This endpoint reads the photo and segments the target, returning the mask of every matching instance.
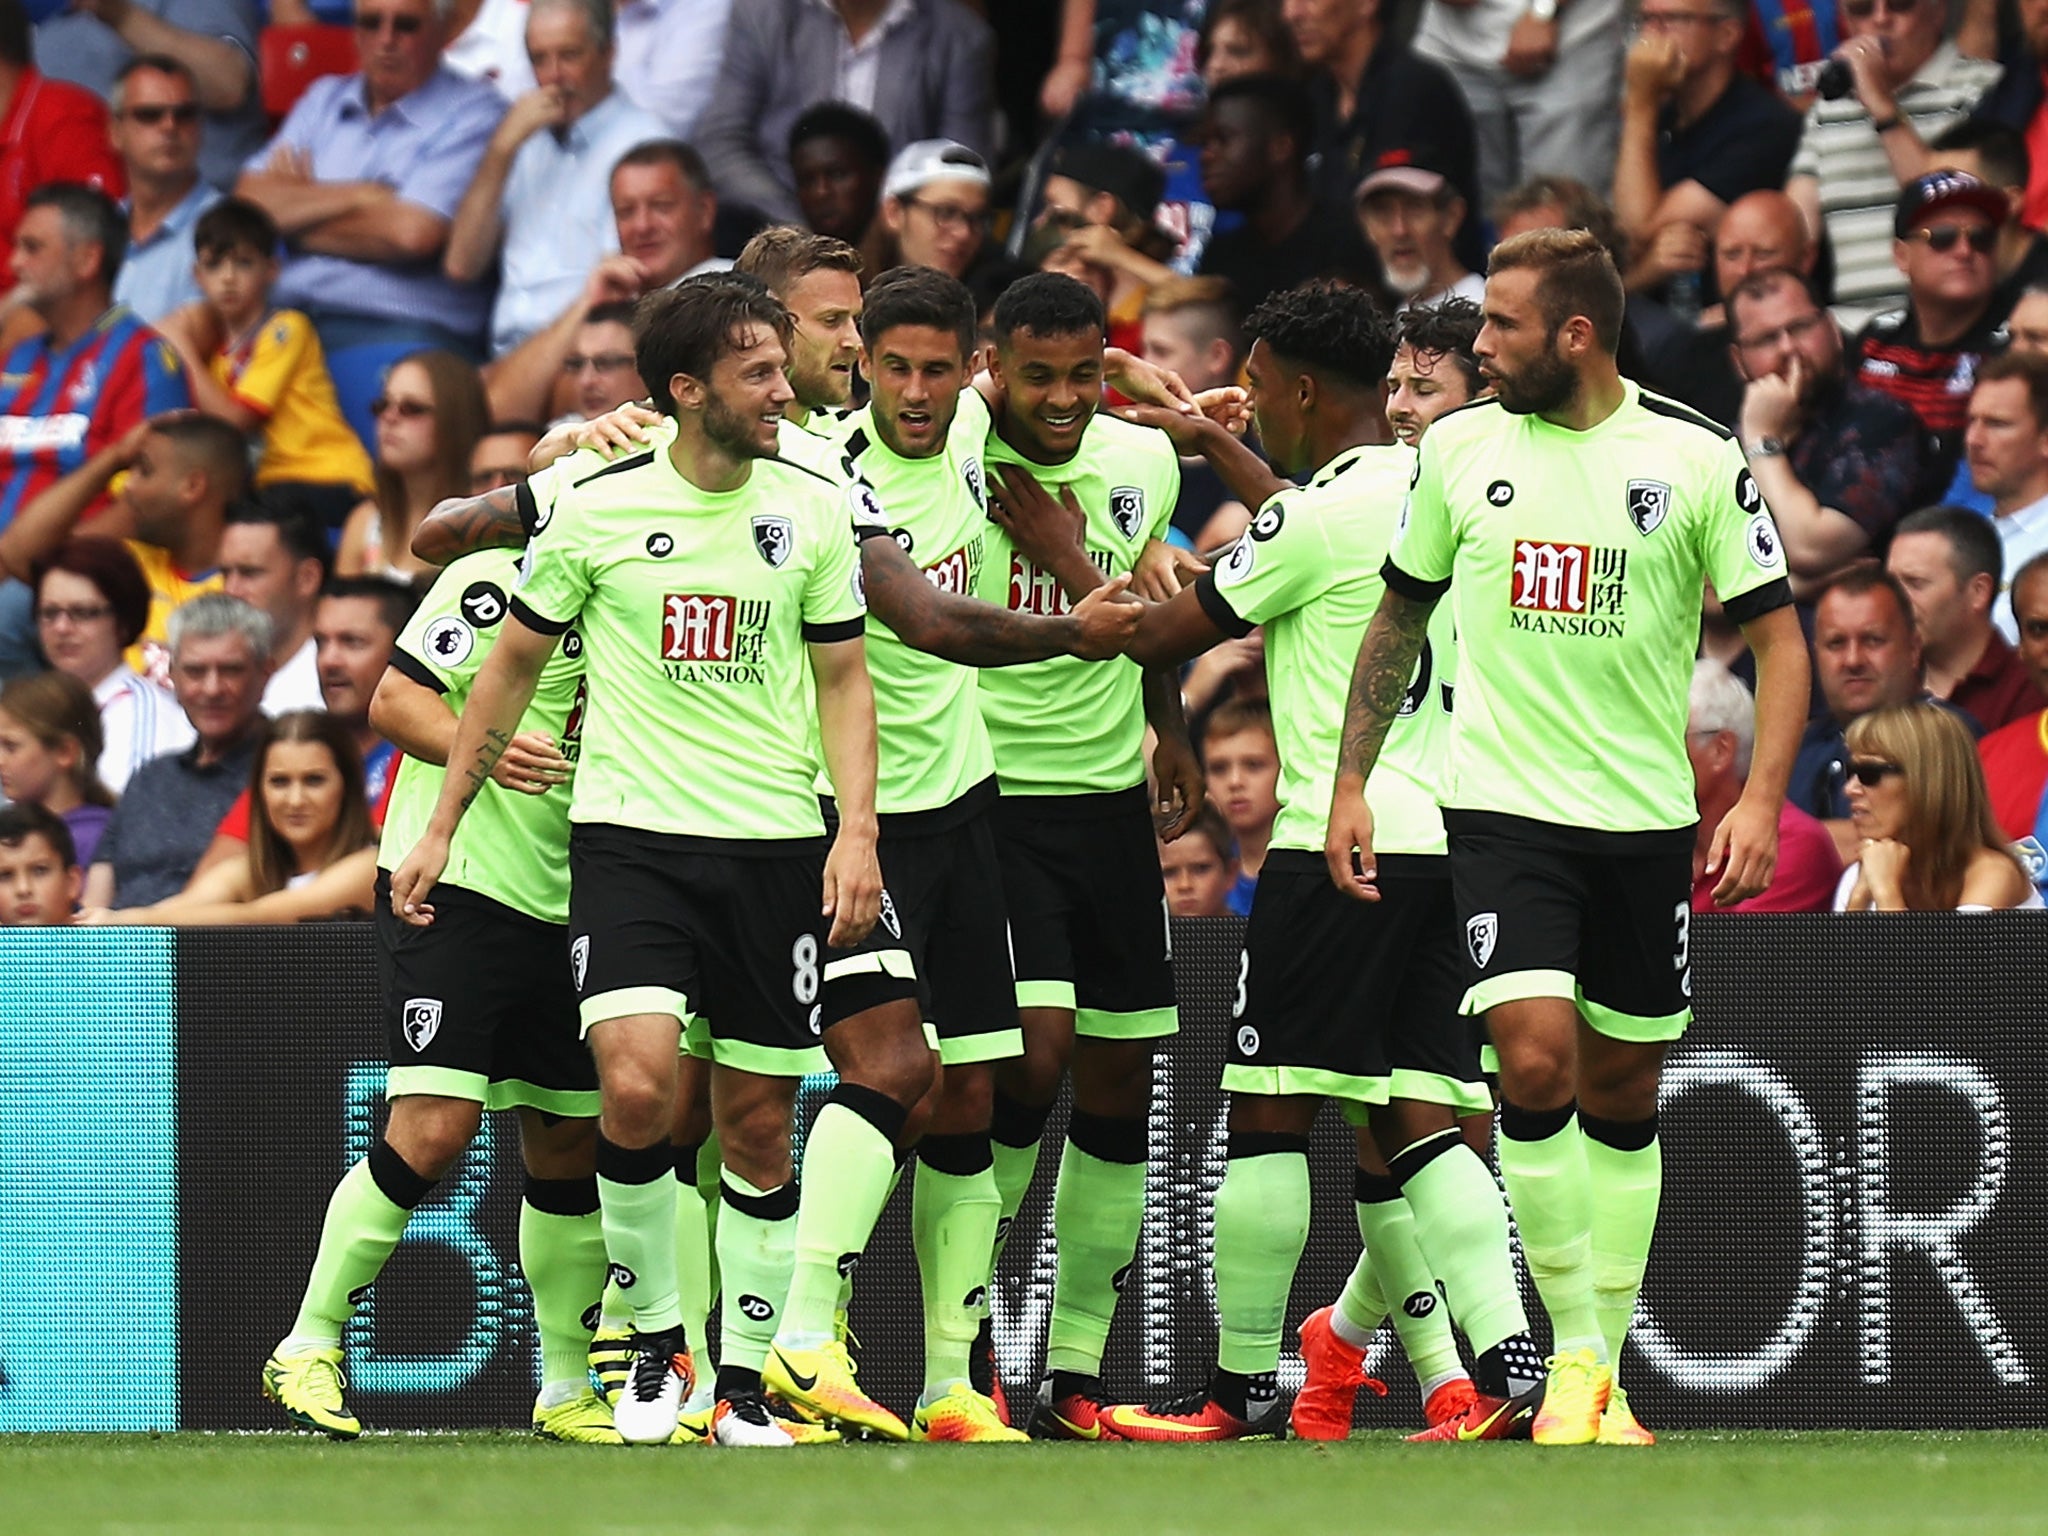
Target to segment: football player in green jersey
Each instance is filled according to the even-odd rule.
[[[1369,901],[1382,896],[1368,784],[1377,792],[1383,752],[1441,597],[1451,592],[1462,658],[1443,802],[1465,956],[1465,1011],[1483,1017],[1500,1060],[1501,1162],[1530,1270],[1551,1319],[1556,1344],[1533,1434],[1540,1444],[1650,1443],[1613,1379],[1647,1260],[1662,1182],[1656,1118],[1661,1062],[1690,1019],[1689,896],[1696,807],[1685,744],[1687,698],[1707,582],[1758,656],[1756,756],[1745,794],[1714,831],[1708,859],[1721,905],[1756,894],[1774,872],[1778,815],[1808,700],[1807,663],[1775,522],[1729,432],[1622,379],[1615,366],[1624,294],[1610,256],[1584,231],[1535,230],[1502,243],[1491,255],[1477,355],[1496,396],[1439,419],[1423,441],[1403,523],[1385,567],[1386,590],[1357,654],[1324,855],[1337,887]]]
[[[1223,428],[1151,411],[1184,451],[1204,451],[1235,492],[1260,508],[1247,533],[1192,588],[1147,613],[1132,654],[1147,664],[1174,664],[1263,624],[1281,759],[1281,810],[1252,910],[1223,1086],[1230,1092],[1228,1160],[1214,1215],[1216,1292],[1221,1326],[1217,1371],[1201,1389],[1166,1404],[1110,1406],[1100,1421],[1117,1438],[1186,1442],[1279,1435],[1289,1421],[1276,1385],[1283,1316],[1308,1225],[1308,1130],[1323,1099],[1335,1098],[1358,1129],[1357,1217],[1368,1251],[1376,1253],[1405,1314],[1444,1333],[1433,1369],[1464,1376],[1437,1301],[1436,1275],[1474,1346],[1493,1403],[1482,1432],[1501,1433],[1528,1409],[1506,1404],[1542,1381],[1514,1284],[1505,1207],[1484,1164],[1458,1131],[1457,1116],[1488,1108],[1474,1031],[1457,1013],[1462,988],[1442,823],[1435,801],[1456,666],[1447,625],[1434,634],[1411,682],[1380,790],[1390,900],[1374,908],[1351,903],[1328,886],[1320,854],[1350,657],[1372,611],[1413,457],[1391,441],[1383,406],[1395,337],[1373,301],[1358,290],[1315,283],[1269,299],[1247,319],[1248,370],[1261,442],[1280,469],[1309,478],[1302,489],[1281,480]],[[1310,1316],[1301,1333],[1312,1388],[1291,1415],[1296,1432],[1317,1439],[1347,1435],[1366,1342],[1386,1308],[1350,1341],[1332,1333],[1330,1308]],[[1034,493],[1014,477],[1006,494],[1014,503]]]
[[[787,401],[787,311],[753,283],[706,280],[650,297],[640,314],[640,369],[678,423],[674,445],[591,470],[571,469],[530,550],[528,575],[464,713],[449,775],[425,832],[390,881],[394,911],[421,926],[461,817],[495,762],[561,632],[576,621],[593,685],[571,816],[571,957],[604,1099],[596,1158],[606,1246],[635,1314],[635,1365],[614,1409],[621,1438],[639,1444],[669,1439],[691,1374],[677,1296],[673,1123],[682,1019],[708,1030],[713,1056],[713,1107],[728,1181],[718,1239],[728,1288],[742,1285],[746,1265],[790,1274],[786,1299],[748,1290],[753,1307],[781,1317],[761,1374],[721,1364],[719,1419],[747,1424],[741,1443],[784,1443],[759,1402],[762,1381],[816,1415],[904,1439],[903,1423],[859,1391],[831,1325],[842,1267],[859,1254],[894,1175],[896,1147],[933,1078],[909,968],[875,858],[873,705],[861,640],[864,606],[842,489],[774,458],[776,424]],[[810,1133],[812,1175],[800,1195],[790,1171],[790,1118],[797,1080],[829,1057],[842,1078]],[[806,691],[840,812],[829,846],[813,789],[816,757]],[[793,1247],[793,1268],[772,1260]]]
[[[1009,908],[1025,1054],[998,1066],[993,1120],[995,1166],[1005,1225],[1014,1219],[1035,1171],[1043,1129],[1063,1076],[1071,1069],[1075,1098],[1054,1201],[1058,1271],[1035,1429],[1051,1437],[1099,1439],[1100,1369],[1118,1293],[1133,1263],[1142,1219],[1154,1045],[1178,1028],[1168,925],[1147,788],[1142,736],[1152,725],[1162,834],[1170,840],[1189,825],[1203,802],[1202,774],[1188,745],[1175,674],[1119,661],[1090,669],[1060,658],[983,674],[978,687],[1001,788],[995,819]],[[1100,413],[1106,319],[1099,298],[1073,278],[1044,272],[1019,280],[997,300],[992,373],[1002,392],[987,450],[992,480],[1021,471],[1063,484],[1083,521],[1085,578],[1048,571],[997,522],[980,586],[991,601],[1023,613],[1062,613],[1103,578],[1129,572],[1166,527],[1179,492],[1179,460],[1166,434]]]
[[[380,1141],[344,1178],[331,1199],[299,1316],[264,1368],[263,1389],[296,1424],[349,1439],[361,1429],[343,1397],[341,1332],[402,1236],[411,1212],[471,1144],[485,1108],[517,1107],[527,1175],[519,1229],[521,1267],[531,1288],[542,1351],[542,1389],[534,1410],[534,1432],[561,1440],[618,1443],[610,1411],[586,1383],[587,1312],[604,1284],[606,1264],[595,1177],[596,1076],[579,1036],[567,947],[568,779],[578,752],[584,694],[581,640],[572,633],[542,671],[531,702],[452,848],[435,928],[413,931],[385,908],[376,915],[386,998],[391,1112]],[[464,700],[506,620],[520,564],[514,551],[488,549],[446,569],[403,631],[371,707],[374,727],[403,752],[387,815],[380,863],[387,872],[416,839],[438,794]]]

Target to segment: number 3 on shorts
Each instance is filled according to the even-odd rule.
[[[818,942],[814,934],[807,933],[800,936],[792,946],[791,957],[793,965],[792,992],[796,1002],[808,1006],[817,1000],[820,981],[818,966]]]

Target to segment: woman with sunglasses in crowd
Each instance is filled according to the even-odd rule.
[[[79,921],[92,924],[202,926],[292,922],[367,912],[374,898],[376,843],[367,808],[360,757],[352,735],[336,717],[321,711],[296,711],[265,723],[252,770],[250,833],[246,855],[204,868],[180,894],[149,906],[116,910],[88,909]]]
[[[469,495],[471,454],[489,425],[489,407],[478,370],[452,353],[430,348],[394,362],[372,407],[375,420],[375,497],[358,506],[343,529],[335,565],[336,576],[378,575],[406,581],[432,570],[409,552],[412,533],[438,500]]]
[[[1878,709],[1851,722],[1846,733],[1849,807],[1861,841],[1859,859],[1845,871],[1834,902],[1836,911],[1976,911],[2043,907],[2043,899],[1994,819],[1975,744],[1957,715],[1924,702]]]

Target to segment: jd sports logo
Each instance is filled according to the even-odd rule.
[[[1433,1313],[1437,1305],[1437,1296],[1431,1291],[1417,1291],[1406,1298],[1402,1305],[1404,1313],[1415,1320],[1425,1318]]]
[[[595,1332],[602,1320],[602,1309],[600,1303],[594,1303],[585,1309],[580,1318],[580,1325],[586,1331]]]
[[[774,1316],[775,1308],[764,1298],[754,1294],[743,1294],[738,1299],[739,1310],[750,1320],[757,1323],[765,1322]]]
[[[1252,539],[1261,542],[1269,540],[1279,533],[1284,524],[1286,509],[1276,500],[1263,508],[1252,521],[1249,531]]]
[[[1475,915],[1465,924],[1468,949],[1476,966],[1482,970],[1486,968],[1496,948],[1499,925],[1498,913],[1488,912]]]
[[[758,554],[772,568],[780,568],[787,562],[793,549],[794,541],[793,525],[789,519],[778,516],[757,516],[752,519],[753,538]]]
[[[1497,507],[1507,506],[1514,498],[1514,489],[1511,483],[1504,479],[1493,481],[1487,488],[1486,497],[1490,504]]]
[[[631,1268],[621,1263],[611,1261],[607,1268],[607,1279],[623,1290],[632,1288],[637,1282],[637,1276]]]
[[[1113,1276],[1111,1281],[1113,1292],[1120,1294],[1125,1288],[1134,1267],[1134,1263],[1126,1263],[1117,1270]]]
[[[507,613],[507,604],[503,590],[491,582],[481,581],[472,584],[465,590],[460,601],[461,610],[465,618],[479,628],[489,628],[498,623]]]
[[[581,636],[573,628],[564,634],[562,642],[562,652],[568,659],[573,660],[580,658],[583,652],[584,644]],[[565,735],[572,734],[565,730]]]
[[[443,1003],[440,999],[414,997],[406,1000],[403,1006],[401,1031],[404,1039],[416,1053],[423,1052],[436,1035],[442,1021]]]
[[[1256,1028],[1248,1024],[1239,1028],[1236,1034],[1236,1044],[1239,1054],[1248,1058],[1257,1055],[1261,1043],[1260,1036]]]
[[[855,1271],[861,1255],[857,1252],[842,1253],[837,1262],[837,1273],[843,1279],[851,1277]]]
[[[351,1307],[361,1307],[370,1296],[373,1288],[372,1284],[366,1284],[354,1288],[348,1292],[347,1301]]]
[[[646,551],[651,556],[657,558],[666,558],[674,549],[674,538],[666,532],[658,532],[649,535],[645,542]]]
[[[1628,482],[1626,493],[1626,508],[1630,520],[1640,534],[1648,536],[1660,526],[1668,514],[1672,493],[1669,485],[1660,481],[1637,479]]]
[[[987,1297],[987,1291],[985,1286],[977,1285],[970,1290],[963,1299],[961,1304],[964,1309],[971,1311],[978,1311],[984,1304]]]
[[[1119,532],[1128,540],[1135,540],[1144,525],[1144,491],[1139,487],[1121,486],[1111,489],[1109,501],[1109,516]]]
[[[998,1246],[1005,1241],[1014,1223],[1014,1217],[999,1217],[996,1228],[995,1242]]]

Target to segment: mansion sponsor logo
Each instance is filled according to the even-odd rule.
[[[766,633],[772,604],[769,600],[737,598],[723,594],[671,593],[664,596],[661,627],[663,673],[670,681],[764,685]]]
[[[1510,628],[1521,631],[1600,638],[1619,638],[1624,634],[1627,552],[1596,546],[1523,539],[1515,540],[1511,579]]]

